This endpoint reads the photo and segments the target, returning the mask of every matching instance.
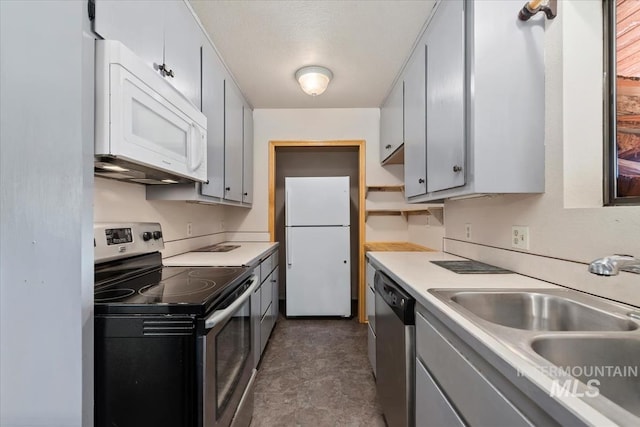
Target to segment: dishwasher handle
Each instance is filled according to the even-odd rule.
[[[374,280],[375,291],[405,325],[415,325],[415,299],[383,272],[377,270]]]

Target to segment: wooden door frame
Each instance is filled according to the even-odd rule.
[[[319,147],[327,148],[334,147],[354,147],[358,149],[359,166],[358,175],[359,175],[358,220],[359,239],[358,245],[358,319],[360,323],[366,323],[365,286],[365,259],[364,252],[365,230],[365,188],[366,154],[365,147],[366,145],[364,140],[339,140],[317,141],[283,141],[271,140],[269,143],[269,183],[269,201],[268,216],[270,239],[273,243],[275,240],[275,204],[276,158],[276,148],[283,147],[316,148]]]

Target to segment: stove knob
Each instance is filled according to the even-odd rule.
[[[149,241],[152,237],[152,233],[150,232],[143,232],[142,237],[144,242],[145,241]]]
[[[158,240],[158,239],[162,238],[162,232],[160,231],[155,231],[154,230],[153,235],[154,240]]]

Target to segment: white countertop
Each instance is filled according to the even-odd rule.
[[[254,266],[258,264],[261,259],[271,252],[278,246],[278,242],[225,242],[219,244],[230,245],[239,245],[240,247],[227,252],[190,252],[162,259],[165,266],[211,266],[215,267],[222,266]]]
[[[382,270],[414,297],[418,303],[431,310],[434,307],[455,322],[510,365],[547,393],[551,393],[553,381],[536,366],[513,350],[505,343],[451,308],[428,291],[439,288],[516,288],[557,289],[561,287],[545,282],[517,274],[457,274],[430,262],[437,260],[465,260],[463,258],[439,252],[367,252],[367,256],[375,267]],[[610,419],[579,398],[570,396],[555,398],[562,405],[587,424],[598,426],[616,425]],[[441,313],[433,313],[440,317]]]

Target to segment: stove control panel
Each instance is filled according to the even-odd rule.
[[[160,251],[164,248],[164,242],[161,227],[159,223],[94,223],[94,251],[95,263],[97,263],[149,253]]]

